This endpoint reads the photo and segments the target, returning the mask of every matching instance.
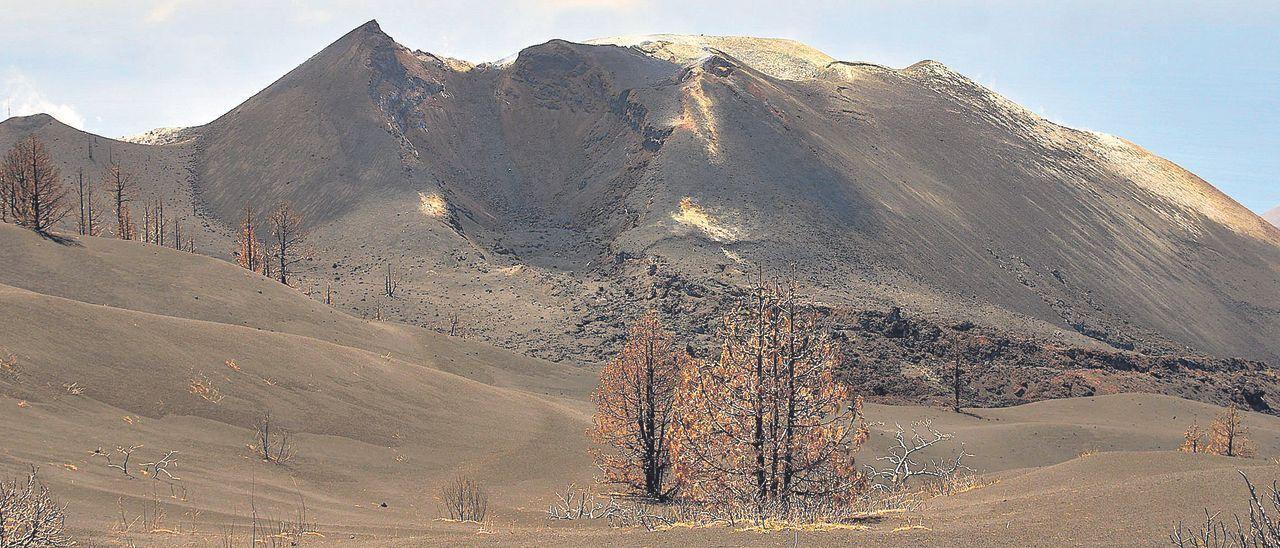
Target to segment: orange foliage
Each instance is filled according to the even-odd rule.
[[[673,396],[679,382],[679,372],[691,362],[689,356],[675,344],[671,333],[664,329],[656,313],[650,312],[634,323],[630,328],[626,343],[620,354],[602,370],[599,386],[592,396],[597,408],[589,434],[595,442],[608,447],[609,452],[595,451],[593,455],[607,482],[623,485],[654,500],[665,501],[673,494],[676,488],[669,474],[672,464],[669,448],[673,409]]]
[[[1233,406],[1228,408],[1216,417],[1210,427],[1208,444],[1204,451],[1212,454],[1233,457],[1243,457],[1248,458],[1256,455],[1256,449],[1253,443],[1248,437],[1248,429],[1241,423],[1241,416],[1238,409]]]
[[[1185,453],[1199,453],[1205,451],[1205,446],[1203,441],[1204,433],[1203,429],[1199,427],[1198,422],[1194,422],[1184,433],[1184,441],[1178,450]]]
[[[853,456],[869,435],[861,410],[861,403],[836,376],[839,365],[839,351],[813,310],[798,303],[793,281],[757,284],[753,293],[724,318],[720,359],[684,369],[676,403],[679,413],[672,442],[676,476],[691,499],[732,511],[750,512],[762,522],[771,515],[787,519],[795,507],[808,503],[846,503],[866,486],[865,477],[856,469]]]
[[[265,263],[262,244],[258,238],[254,222],[254,215],[250,206],[246,203],[244,210],[244,214],[236,242],[236,247],[233,253],[239,266],[252,271],[262,273]]]

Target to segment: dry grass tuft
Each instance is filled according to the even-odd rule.
[[[201,374],[198,376],[194,377],[189,380],[189,392],[196,395],[209,402],[217,404],[223,400],[224,396],[218,389],[207,375]]]

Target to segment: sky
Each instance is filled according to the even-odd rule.
[[[1178,2],[1110,1],[814,1],[810,2],[587,0],[426,1],[286,0],[0,0],[0,117],[46,112],[73,126],[114,138],[158,127],[200,125],[223,114],[356,26],[376,18],[385,32],[408,47],[473,61],[492,61],[553,38],[576,40],[627,34],[674,33],[783,37],[803,41],[840,60],[872,62],[899,68],[923,59],[935,59],[1050,119],[1069,126],[1116,134],[1186,167],[1258,213],[1280,204],[1280,3],[1274,0]]]

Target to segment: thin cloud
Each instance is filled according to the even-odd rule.
[[[633,9],[642,3],[638,0],[528,0],[527,3],[535,7],[555,11],[590,10],[615,10],[620,11]]]
[[[149,10],[144,19],[145,22],[153,24],[165,22],[171,18],[178,8],[183,2],[183,0],[167,0],[157,3]]]
[[[43,113],[48,114],[68,125],[82,129],[85,125],[85,119],[72,104],[54,102],[46,98],[31,79],[14,68],[5,76],[0,93],[0,111],[6,116],[23,116]]]

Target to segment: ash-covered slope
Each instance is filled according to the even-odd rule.
[[[1279,231],[1186,170],[1119,138],[1066,128],[1040,118],[934,61],[899,69],[839,61],[793,41],[724,37],[655,36],[607,39],[591,45],[554,41],[531,47],[500,63],[473,65],[401,47],[371,22],[351,32],[234,110],[192,133],[194,184],[201,208],[223,223],[233,224],[244,204],[288,199],[309,216],[317,251],[306,278],[336,287],[339,306],[427,325],[455,312],[472,333],[537,355],[559,359],[601,359],[618,342],[624,317],[654,306],[697,332],[720,299],[760,268],[781,269],[792,262],[820,300],[837,308],[886,310],[893,305],[941,324],[964,321],[1077,346],[1106,346],[1157,353],[1201,353],[1271,360],[1280,358]],[[394,263],[402,282],[396,296],[379,295],[385,263]]]
[[[143,230],[144,212],[148,207],[163,203],[166,245],[173,246],[175,223],[182,236],[184,250],[193,238],[195,251],[221,257],[230,253],[228,231],[220,221],[208,219],[194,197],[192,163],[195,151],[192,145],[193,130],[183,130],[183,137],[163,146],[151,146],[99,136],[66,125],[46,114],[10,118],[0,123],[0,153],[6,152],[19,140],[34,134],[44,144],[58,168],[67,189],[71,210],[64,218],[59,228],[66,232],[75,232],[79,215],[78,188],[82,180],[98,215],[98,224],[104,237],[114,237],[116,228],[115,214],[106,191],[105,180],[108,166],[118,163],[127,174],[131,183],[129,210],[139,233]]]

